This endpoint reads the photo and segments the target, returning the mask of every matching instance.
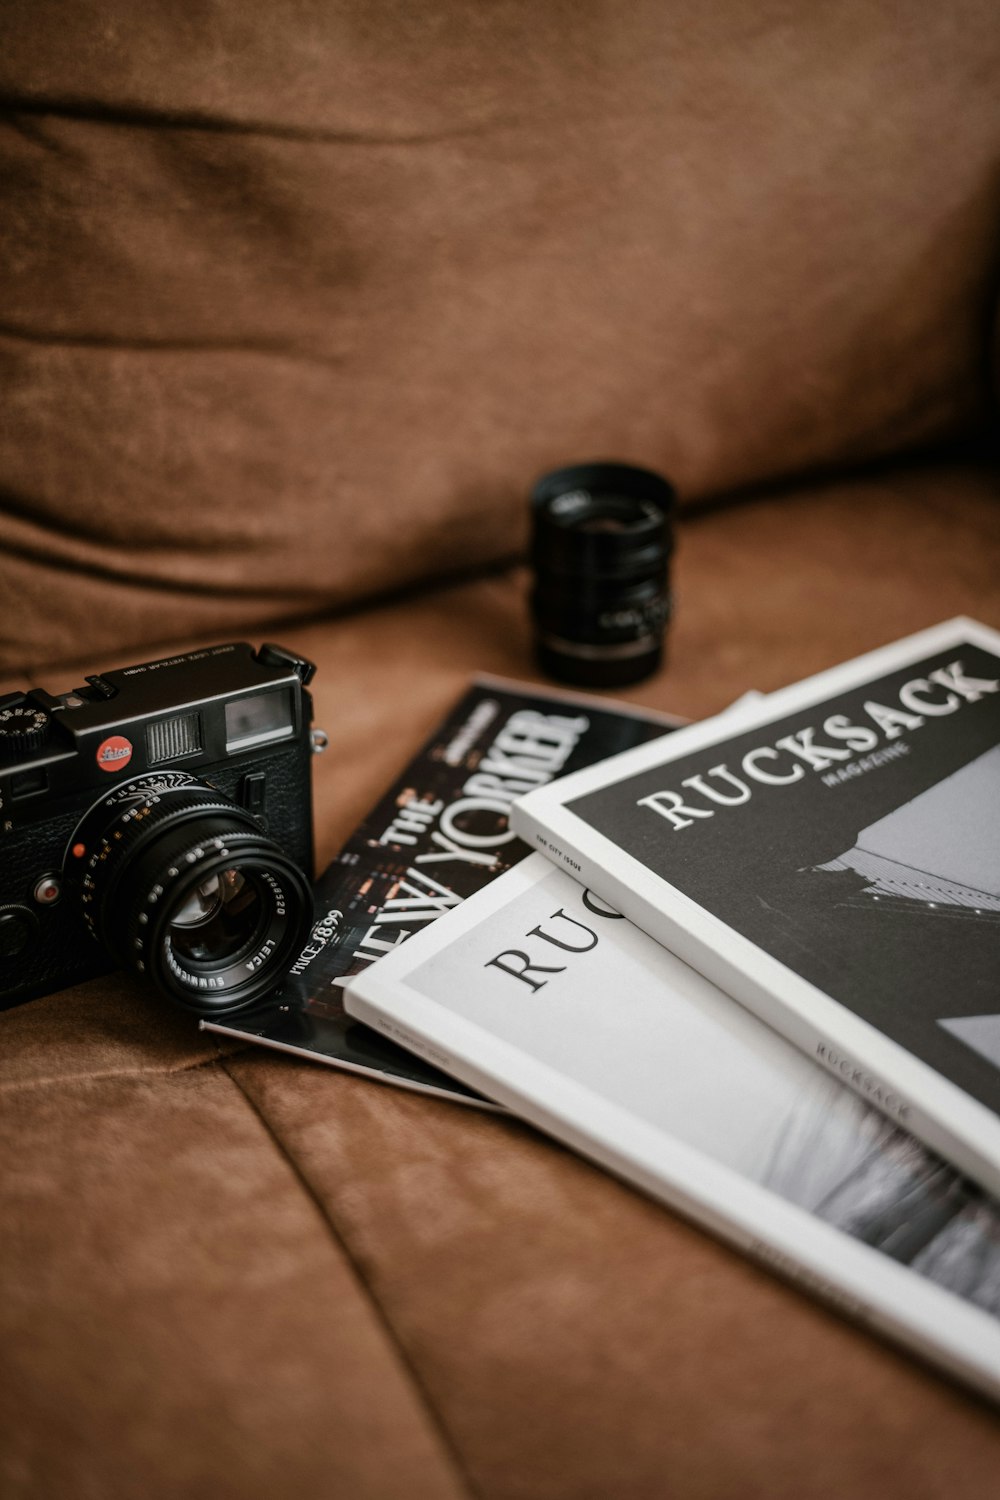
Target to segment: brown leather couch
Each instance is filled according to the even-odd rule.
[[[219,639],[274,637],[317,660],[316,712],[332,743],[314,771],[321,868],[476,669],[533,678],[525,599],[526,490],[542,469],[597,456],[647,464],[671,474],[684,501],[668,668],[623,697],[696,717],[958,612],[1000,625],[1000,510],[992,352],[1000,271],[1000,16],[991,0],[878,8],[859,0],[824,5],[496,0],[146,4],[9,0],[0,19],[0,370],[0,686],[72,687],[84,673]],[[118,975],[1,1014],[0,1492],[11,1500],[477,1497],[494,1500],[996,1495],[1000,1432],[991,1408],[523,1126],[260,1051],[221,1046]]]

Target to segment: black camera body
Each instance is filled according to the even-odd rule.
[[[306,688],[315,670],[311,663],[274,645],[232,643],[88,677],[85,686],[55,697],[40,689],[0,696],[0,1007],[15,1004],[117,967],[130,968],[196,1014],[223,1014],[248,1007],[279,982],[309,930],[313,852],[311,800],[312,704]]]

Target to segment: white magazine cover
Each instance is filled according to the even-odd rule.
[[[514,868],[352,980],[345,996],[348,1011],[628,1181],[693,1218],[861,1322],[870,1324],[996,1399],[1000,1388],[1000,1206],[732,1000],[538,854]]]
[[[768,696],[734,722],[721,717],[607,760],[515,802],[511,822],[521,836],[589,885],[651,935],[751,1009],[901,1125],[1000,1197],[1000,632],[957,618]]]

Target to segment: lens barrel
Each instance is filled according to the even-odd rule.
[[[170,772],[124,785],[90,811],[73,835],[74,851],[78,851],[80,904],[88,927],[118,964],[144,977],[175,1002],[200,1015],[225,1015],[250,1007],[276,987],[303,946],[311,923],[312,899],[306,876],[265,833],[253,816],[210,785]]]
[[[537,660],[542,670],[556,679],[578,685],[613,688],[639,681],[662,665],[664,631],[670,616],[669,566],[673,548],[674,489],[654,472],[618,463],[591,463],[564,468],[542,476],[532,491],[532,561],[535,575],[531,600]]]

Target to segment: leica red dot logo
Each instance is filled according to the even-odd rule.
[[[97,765],[106,772],[113,773],[120,771],[130,762],[133,752],[133,744],[127,739],[120,736],[113,736],[104,740],[98,748],[96,754]]]

